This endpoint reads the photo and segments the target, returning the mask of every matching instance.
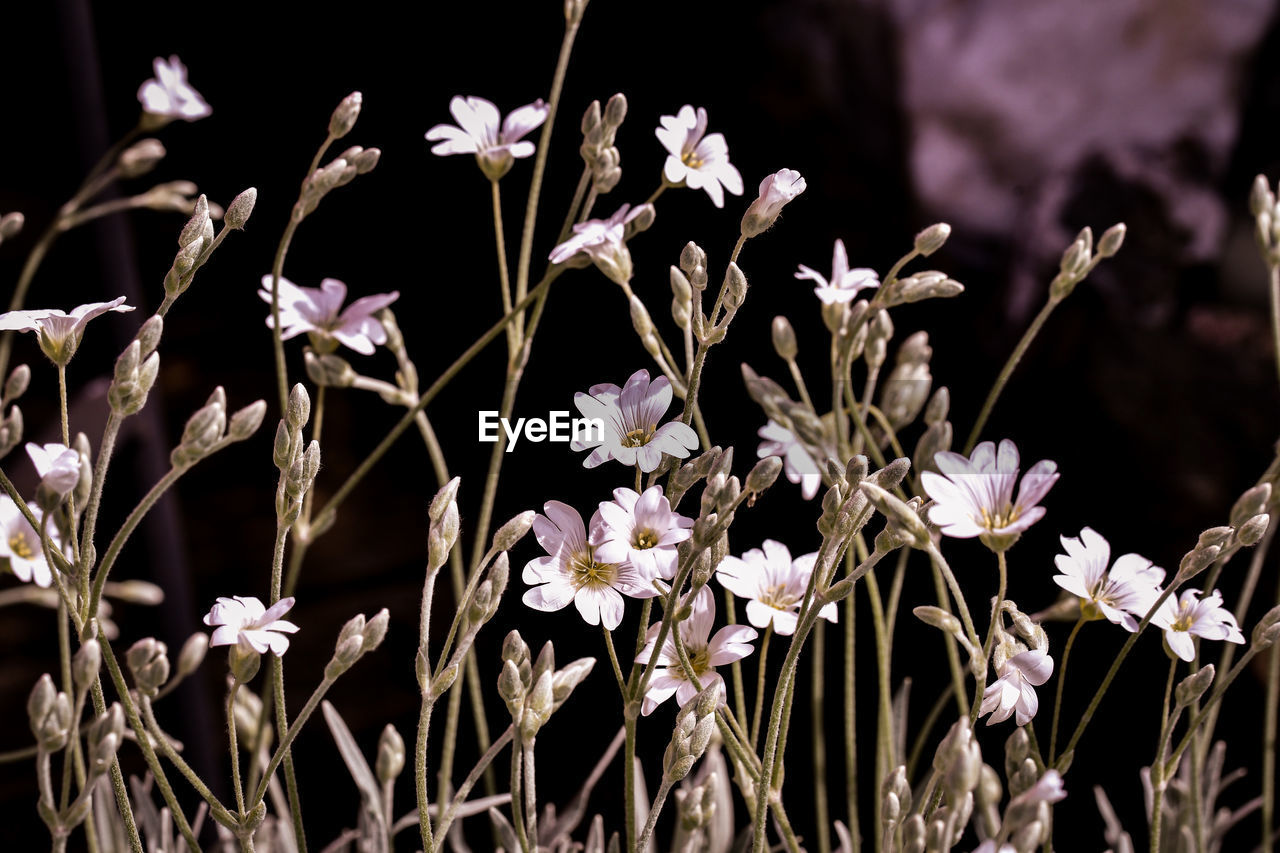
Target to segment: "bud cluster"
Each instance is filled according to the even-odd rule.
[[[597,194],[606,194],[616,186],[621,176],[620,153],[615,144],[616,133],[625,119],[627,108],[627,99],[619,92],[611,97],[602,112],[599,101],[592,101],[583,117],[581,127],[583,137],[580,152],[586,167],[590,170],[593,188]]]

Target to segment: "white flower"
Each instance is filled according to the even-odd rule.
[[[980,844],[979,847],[974,849],[972,853],[1017,853],[1016,849],[1012,844],[1006,843],[1001,843],[998,847],[994,839],[988,839]]]
[[[604,426],[602,442],[587,432],[589,440],[573,440],[570,448],[576,451],[594,448],[584,462],[584,467],[593,468],[610,459],[615,459],[626,466],[638,465],[643,472],[651,472],[659,466],[663,452],[682,459],[699,446],[698,438],[692,428],[680,421],[674,421],[658,426],[671,402],[673,394],[669,380],[662,376],[650,382],[648,371],[643,369],[634,373],[622,388],[608,383],[592,386],[587,393],[575,393],[575,405],[586,419],[600,419]]]
[[[654,485],[641,494],[627,488],[614,489],[614,502],[603,502],[599,505],[600,529],[593,531],[597,558],[610,563],[624,563],[632,567],[646,585],[656,578],[674,578],[678,562],[677,545],[690,538],[693,520],[672,511],[660,485]]]
[[[1235,643],[1245,643],[1244,638],[1233,614],[1222,606],[1222,596],[1216,589],[1202,598],[1200,590],[1188,589],[1183,591],[1177,602],[1172,595],[1164,601],[1150,621],[1165,631],[1165,639],[1170,649],[1185,661],[1193,661],[1195,652],[1192,636],[1213,640],[1223,640]]]
[[[629,563],[609,562],[598,559],[579,512],[558,500],[544,503],[544,515],[537,515],[532,526],[535,536],[548,555],[529,561],[524,568],[523,579],[526,584],[538,584],[525,592],[523,600],[526,605],[545,612],[560,610],[573,601],[586,623],[614,630],[620,624],[624,611],[623,594],[638,598],[653,597],[658,593]],[[591,520],[593,539],[603,525],[598,511]]]
[[[715,617],[714,598],[709,587],[703,586],[694,601],[690,618],[680,623],[677,628],[694,671],[703,689],[713,685],[719,685],[721,704],[725,701],[724,681],[714,668],[745,658],[754,650],[750,642],[758,636],[755,630],[747,626],[728,625],[709,638]],[[673,636],[669,633],[657,657],[657,662],[642,705],[642,714],[648,715],[660,704],[674,694],[678,704],[683,706],[699,692],[680,663]],[[649,627],[646,637],[647,644],[635,661],[646,664],[653,656],[661,623],[655,623]]]
[[[753,237],[766,230],[775,222],[784,206],[793,200],[806,189],[806,182],[799,172],[791,169],[783,169],[764,178],[759,186],[759,196],[751,204],[744,215],[741,225],[742,234],[747,237]]]
[[[764,540],[762,549],[752,549],[744,553],[742,558],[727,556],[719,564],[715,574],[721,585],[740,597],[749,599],[746,609],[748,620],[753,626],[764,629],[771,624],[779,635],[792,635],[797,627],[798,615],[817,557],[816,552],[800,556],[793,561],[788,548],[782,543],[772,540]],[[837,620],[836,606],[833,602],[819,609],[819,616],[833,623]]]
[[[998,678],[985,689],[980,709],[980,715],[991,714],[988,725],[1003,721],[1016,712],[1016,725],[1023,726],[1034,717],[1038,709],[1038,698],[1034,688],[1045,683],[1052,674],[1054,666],[1053,660],[1046,651],[1032,649],[1010,657],[1001,665]]]
[[[339,280],[328,278],[322,280],[320,288],[299,287],[281,275],[279,304],[282,339],[290,339],[304,332],[311,333],[313,345],[322,352],[333,352],[339,343],[364,355],[373,355],[376,345],[384,344],[387,339],[386,330],[372,314],[398,300],[398,291],[361,297],[341,311],[347,292],[346,285]],[[265,275],[259,295],[266,303],[271,304],[272,275]],[[269,314],[265,321],[270,328],[274,320]]]
[[[795,275],[795,279],[816,281],[815,294],[824,304],[831,305],[851,302],[861,290],[878,288],[879,284],[878,275],[874,270],[867,268],[849,268],[846,249],[842,240],[837,239],[834,245],[831,278],[827,279],[816,271],[804,265],[800,265],[799,270]]]
[[[573,226],[573,236],[555,247],[548,258],[554,264],[562,264],[579,254],[584,255],[615,283],[625,284],[630,281],[633,272],[631,257],[626,244],[628,226],[647,209],[652,210],[650,205],[641,205],[632,210],[629,204],[624,204],[607,220],[591,219]]]
[[[149,117],[148,126],[153,128],[162,126],[175,119],[194,121],[212,114],[211,108],[197,91],[188,84],[186,67],[175,54],[167,62],[158,57],[154,59],[153,66],[156,77],[145,81],[138,90],[138,98],[145,114]]]
[[[992,441],[981,442],[968,459],[957,453],[946,451],[935,454],[934,461],[942,474],[927,471],[922,474],[922,486],[935,503],[929,513],[930,521],[939,526],[944,534],[956,538],[980,537],[991,550],[1003,551],[1012,545],[1020,534],[1044,515],[1045,509],[1037,505],[1058,478],[1056,462],[1045,460],[1036,463],[1023,477],[1016,501],[1013,492],[1019,473],[1019,454],[1013,442],[1007,439],[1000,442],[998,453]]]
[[[80,457],[78,451],[59,443],[50,443],[42,446],[28,442],[25,447],[41,480],[41,485],[46,487],[60,497],[64,497],[78,484],[80,475]]]
[[[1060,537],[1066,553],[1055,556],[1055,564],[1062,573],[1052,578],[1059,586],[1081,599],[1082,611],[1087,618],[1096,618],[1100,615],[1131,632],[1136,632],[1139,618],[1145,615],[1158,596],[1165,574],[1163,569],[1153,566],[1151,561],[1132,553],[1118,557],[1108,573],[1110,546],[1106,539],[1090,528],[1084,527],[1079,538]]]
[[[1045,803],[1053,804],[1059,802],[1067,796],[1061,774],[1055,769],[1048,769],[1037,781],[1032,787],[1012,799],[1010,805],[1017,805]]]
[[[510,170],[516,158],[527,158],[536,152],[532,141],[523,141],[524,136],[544,123],[550,109],[541,99],[512,111],[499,126],[501,116],[496,106],[488,100],[473,96],[454,96],[450,103],[450,110],[459,126],[439,124],[427,131],[426,140],[440,142],[432,148],[432,153],[441,156],[470,153],[475,155],[477,162],[484,174],[492,180],[498,180]]]
[[[781,456],[784,462],[784,471],[789,481],[801,485],[803,498],[812,499],[818,491],[822,481],[821,471],[813,458],[792,432],[771,420],[758,430],[758,436],[763,439],[757,450],[758,457]]]
[[[0,558],[7,558],[11,572],[23,582],[33,582],[40,587],[49,587],[53,582],[50,566],[44,555],[40,534],[27,520],[15,502],[7,495],[0,494]],[[60,547],[61,541],[54,525],[48,524],[48,532],[51,542]],[[43,519],[42,509],[32,504],[27,505],[35,519]]]
[[[107,312],[127,312],[135,309],[124,304],[123,296],[109,302],[85,304],[77,307],[69,314],[57,309],[20,310],[0,314],[0,331],[29,331],[37,334],[42,351],[57,364],[64,366],[70,361],[81,341],[84,330],[89,321]]]
[[[263,655],[269,651],[278,656],[283,656],[291,640],[284,634],[298,631],[297,625],[279,618],[291,609],[295,602],[293,597],[283,598],[267,609],[258,598],[236,596],[232,598],[219,597],[210,611],[203,619],[204,624],[216,627],[210,638],[209,646],[237,645],[245,653],[252,651]]]
[[[743,182],[739,171],[729,163],[727,145],[721,133],[705,134],[707,126],[707,112],[702,106],[695,111],[691,105],[684,105],[675,116],[661,116],[660,121],[662,126],[656,129],[656,135],[669,153],[664,168],[664,177],[670,184],[705,190],[717,208],[724,207],[724,189],[735,195],[743,194]]]

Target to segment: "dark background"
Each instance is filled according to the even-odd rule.
[[[1059,254],[1080,227],[1129,223],[1127,245],[1059,308],[1008,387],[986,436],[1015,438],[1027,463],[1052,457],[1064,474],[1046,502],[1050,513],[1011,553],[1010,595],[1029,611],[1050,605],[1056,537],[1093,525],[1114,544],[1173,568],[1201,529],[1216,525],[1271,459],[1278,403],[1262,266],[1252,244],[1245,200],[1254,173],[1277,174],[1274,114],[1280,103],[1280,56],[1270,3],[1195,4],[948,2],[596,3],[588,9],[561,104],[534,250],[536,277],[579,174],[577,121],[589,100],[625,91],[631,112],[618,137],[625,177],[596,215],[652,192],[665,154],[652,129],[684,103],[706,106],[748,188],[719,212],[701,192],[670,191],[659,201],[657,224],[635,241],[636,288],[672,342],[666,270],[690,238],[708,250],[716,279],[759,178],[784,166],[801,170],[810,188],[741,258],[753,288],[728,340],[709,360],[704,405],[715,442],[738,447],[737,471],[745,475],[763,418],[741,388],[740,362],[782,380],[786,370],[767,344],[770,318],[783,311],[795,325],[811,389],[824,386],[825,334],[810,287],[791,278],[798,262],[828,272],[832,239],[844,238],[852,263],[886,270],[930,221],[949,220],[955,236],[928,264],[966,283],[961,299],[894,310],[898,336],[930,330],[936,383],[950,386],[959,444],[996,372],[1041,302]],[[6,82],[0,211],[22,210],[28,227],[0,251],[0,279],[15,281],[25,253],[103,149],[132,126],[153,55],[179,54],[214,115],[160,132],[170,154],[154,173],[123,188],[142,192],[155,180],[190,179],[222,205],[248,185],[260,196],[245,234],[233,234],[167,319],[160,380],[144,417],[131,420],[108,489],[102,529],[109,532],[167,464],[161,453],[217,384],[235,408],[274,395],[270,340],[256,292],[333,106],[352,89],[364,92],[364,112],[346,143],[382,148],[379,168],[334,192],[297,232],[284,273],[298,285],[342,278],[354,294],[400,290],[396,311],[425,385],[499,316],[486,184],[468,157],[434,158],[422,133],[448,116],[452,94],[481,94],[505,112],[547,93],[561,31],[560,4],[361,4],[327,14],[301,5],[58,2],[14,10],[0,34],[0,74]],[[345,504],[338,524],[308,556],[292,618],[302,626],[288,657],[290,708],[302,706],[349,615],[391,608],[388,642],[344,677],[329,695],[371,757],[382,725],[393,721],[412,744],[418,700],[412,669],[428,501],[436,487],[421,444],[408,435]],[[118,605],[119,649],[154,634],[176,651],[217,595],[267,594],[275,471],[267,461],[275,411],[257,438],[192,471],[129,546],[114,575],[158,582],[169,596],[162,608]],[[28,305],[66,307],[126,294],[138,312],[96,321],[70,371],[77,427],[93,434],[104,416],[99,376],[161,297],[182,217],[145,211],[66,234],[38,273]],[[1060,849],[1101,847],[1102,829],[1089,787],[1102,782],[1138,844],[1145,839],[1139,772],[1154,752],[1164,662],[1153,634],[1122,673],[1066,780],[1071,796],[1058,807]],[[567,407],[574,392],[652,365],[631,332],[620,293],[591,269],[556,282],[515,411],[520,417]],[[604,663],[539,738],[541,798],[564,804],[621,722]],[[463,533],[477,509],[489,446],[475,443],[475,411],[499,407],[503,358],[500,341],[472,364],[429,409],[453,472],[462,476]],[[614,465],[588,472],[564,445],[521,443],[507,459],[495,519],[560,498],[587,511],[624,480]],[[11,607],[0,630],[6,750],[29,743],[22,706],[31,683],[57,665],[50,612]],[[219,653],[159,711],[206,777],[227,794]],[[355,822],[355,792],[319,719],[296,749],[312,848]],[[491,701],[502,628],[517,625],[533,648],[552,638],[560,661],[601,653],[599,635],[572,613],[536,614],[518,603],[524,586],[514,578],[497,621],[477,643],[482,676]],[[331,393],[318,495],[328,495],[398,417],[374,396]],[[799,554],[817,546],[816,509],[784,481],[744,516],[732,539],[735,553],[777,537]],[[1262,670],[1242,678],[1226,704],[1220,731],[1234,733],[1226,764],[1250,771],[1223,799],[1237,806],[1258,792]],[[917,721],[947,680],[935,636],[902,617],[893,680],[911,675]],[[1084,631],[1073,657],[1063,725],[1070,728],[1123,637],[1105,625]],[[871,635],[859,631],[859,696],[864,827],[870,826],[875,700]],[[33,390],[22,404],[31,440],[55,438],[54,375],[27,336],[15,352],[33,365]],[[5,822],[42,847],[29,763],[0,768]],[[806,727],[793,726],[787,798],[799,832],[812,839]],[[948,551],[972,602],[991,595],[991,555],[961,542]],[[520,163],[503,182],[512,265],[531,163]],[[673,709],[665,707],[639,729],[652,788]],[[828,689],[833,818],[842,817],[838,690]],[[589,807],[619,825],[617,771],[607,775]],[[931,602],[931,582],[913,563],[902,606]],[[1007,722],[982,739],[987,762],[1000,767]],[[390,378],[391,357],[350,357],[361,373]],[[465,713],[457,776],[475,759]],[[1245,561],[1237,561],[1220,584],[1233,604]],[[1040,737],[1046,737],[1053,681],[1041,689]],[[514,569],[540,554],[531,538],[513,552]],[[1276,593],[1269,569],[1256,597],[1258,614]],[[288,347],[292,381],[302,378],[300,341]],[[33,474],[18,452],[6,468],[30,484]],[[451,612],[444,583],[435,625],[443,632]],[[412,808],[411,768],[400,782],[401,810]],[[1049,626],[1056,658],[1068,626]],[[1240,846],[1255,838],[1256,817],[1238,832]]]

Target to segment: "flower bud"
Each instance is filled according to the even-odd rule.
[[[362,94],[358,90],[347,95],[335,109],[331,116],[328,132],[330,137],[334,139],[339,139],[345,136],[350,132],[357,120],[362,106]]]
[[[242,230],[250,217],[256,204],[257,196],[256,188],[250,187],[238,194],[230,204],[224,216],[224,226],[237,230]]]
[[[914,251],[922,257],[927,257],[935,252],[944,245],[951,233],[951,227],[945,223],[938,223],[930,226],[917,234],[914,241]]]
[[[1214,678],[1215,669],[1213,664],[1207,664],[1199,670],[1183,679],[1177,686],[1175,690],[1175,698],[1177,706],[1186,707],[1197,701],[1210,687]]]
[[[180,651],[176,669],[176,677],[183,678],[191,674],[197,670],[206,656],[209,646],[209,636],[203,632],[198,632],[191,635],[184,643]]]
[[[496,550],[503,551],[509,550],[523,538],[531,528],[537,513],[533,511],[525,511],[515,516],[505,524],[493,536],[493,546]]]
[[[1267,612],[1259,621],[1252,631],[1251,640],[1253,646],[1256,651],[1260,651],[1272,645],[1280,634],[1280,604]]]
[[[310,398],[304,386],[299,382],[293,386],[288,398],[286,412],[286,420],[292,429],[301,429],[309,420],[311,404]]]
[[[428,511],[429,518],[432,525],[440,524],[448,507],[453,506],[456,510],[456,497],[460,484],[460,477],[454,477],[437,492],[430,505]]]
[[[210,218],[208,201],[206,195],[201,194],[197,200],[192,214],[188,221],[180,232],[178,239],[180,248],[186,248],[203,239],[206,224],[210,224]],[[200,246],[196,248],[197,253],[204,247]]]
[[[378,780],[384,784],[394,781],[401,773],[405,764],[405,744],[401,736],[393,725],[387,724],[383,730],[379,740],[376,763],[376,773]]]
[[[267,406],[265,400],[259,400],[235,412],[229,422],[227,434],[229,438],[235,441],[245,440],[255,433],[264,420]]]
[[[514,715],[517,709],[522,707],[525,693],[525,686],[521,680],[517,666],[512,660],[508,659],[503,661],[503,666],[498,679],[498,692]]]
[[[3,392],[3,399],[6,403],[11,402],[21,397],[26,391],[29,385],[31,375],[30,368],[24,363],[14,368],[5,382]]]
[[[72,673],[74,683],[79,694],[84,694],[97,676],[101,662],[101,648],[99,643],[95,638],[84,641],[72,660]]]
[[[565,701],[573,691],[591,672],[595,664],[595,658],[585,657],[574,661],[553,675],[552,684],[553,696],[557,707]]]
[[[1119,251],[1126,235],[1126,224],[1118,223],[1107,229],[1099,240],[1097,246],[1097,255],[1104,258],[1112,257]]]
[[[929,547],[931,540],[927,526],[913,509],[891,493],[881,488],[868,479],[859,486],[868,499],[887,519],[889,524],[896,528],[897,533],[903,541],[921,550]]]
[[[783,460],[776,456],[769,456],[758,461],[748,474],[745,484],[746,491],[757,495],[768,489],[777,479],[783,468]]]
[[[1260,514],[1250,519],[1236,531],[1236,538],[1242,545],[1249,546],[1255,545],[1265,533],[1269,525],[1269,514]]]
[[[19,212],[11,212],[0,217],[0,240],[4,240],[11,239],[20,233],[25,222],[25,218],[23,214]]]
[[[779,315],[773,319],[771,327],[772,342],[775,350],[780,357],[787,361],[793,360],[799,351],[794,330],[785,316]]]
[[[169,679],[170,665],[167,656],[167,645],[153,638],[144,638],[133,644],[126,653],[126,662],[133,676],[139,692],[144,695],[153,697],[161,686]]]
[[[745,298],[748,287],[747,279],[736,263],[731,262],[726,272],[725,304],[730,311],[734,311],[741,306]]]
[[[304,362],[307,375],[317,386],[323,386],[343,388],[352,386],[358,375],[346,360],[334,354],[318,354],[308,348],[304,353]]]

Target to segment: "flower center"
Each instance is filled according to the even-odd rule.
[[[758,599],[762,604],[780,610],[789,609],[798,600],[796,596],[788,593],[786,584],[781,584],[776,586],[766,588],[762,590]]]
[[[980,508],[982,526],[991,532],[1007,527],[1017,521],[1021,514],[1020,508],[1014,504],[1013,506],[1007,506],[1003,511],[993,514],[985,507]]]
[[[710,663],[710,654],[707,646],[699,649],[688,648],[689,660],[693,670],[694,675],[698,676],[700,681],[702,676],[714,669]],[[678,675],[683,678],[686,674],[681,666]]]
[[[599,563],[594,560],[593,551],[589,545],[587,551],[577,553],[569,563],[569,568],[575,588],[590,587],[611,586],[616,576],[617,565],[610,563]]]
[[[1177,620],[1172,623],[1171,630],[1189,632],[1193,624],[1192,614],[1188,613],[1182,613]]]
[[[25,533],[20,531],[9,537],[9,546],[13,554],[18,557],[24,559],[31,559],[36,555],[28,541]]]
[[[705,161],[697,154],[696,149],[683,154],[681,158],[682,162],[688,167],[695,170],[699,169],[703,166]]]
[[[652,424],[647,427],[639,427],[628,432],[623,436],[621,442],[622,446],[632,448],[646,445],[652,438],[656,430],[656,424]]]
[[[651,549],[657,546],[659,541],[659,535],[653,530],[649,528],[641,528],[636,531],[632,543],[633,547],[639,550],[646,550]]]

